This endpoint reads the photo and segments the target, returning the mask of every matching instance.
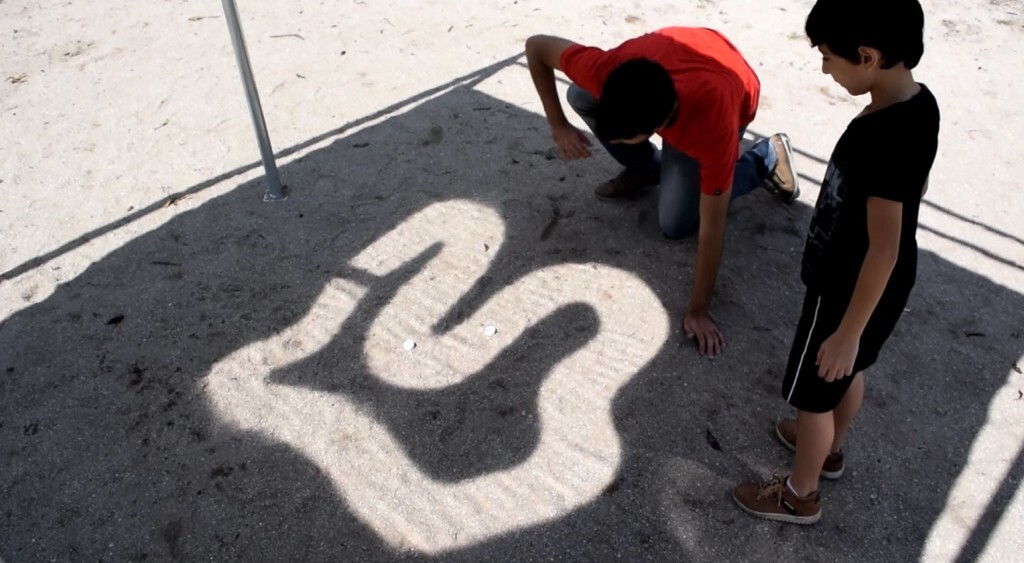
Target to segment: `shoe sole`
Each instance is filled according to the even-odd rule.
[[[775,434],[779,442],[788,449],[794,452],[796,451],[795,445],[790,443],[782,434],[779,430],[777,424],[775,427]],[[821,475],[824,478],[830,480],[835,480],[841,477],[845,470],[845,462],[844,466],[837,471],[828,471],[822,470]]]
[[[795,155],[789,137],[784,133],[780,133],[779,136],[785,152],[787,161],[792,172],[794,189],[787,198],[780,198],[783,202],[788,204],[797,200],[800,194],[799,185],[799,177],[794,167]]]
[[[734,494],[733,498],[737,505],[745,512],[753,516],[769,520],[795,524],[800,525],[810,525],[819,521],[821,516],[820,511],[812,516],[800,516],[783,514],[769,513],[764,513],[753,510],[744,505]]]

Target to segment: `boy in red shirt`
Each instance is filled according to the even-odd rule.
[[[710,301],[722,254],[726,213],[730,200],[765,185],[787,203],[799,196],[790,140],[781,133],[759,142],[741,156],[738,145],[747,126],[756,115],[760,89],[759,79],[736,48],[717,31],[702,28],[670,27],[637,37],[609,50],[583,46],[562,38],[541,35],[532,37],[525,43],[528,65],[561,156],[570,160],[590,157],[588,138],[567,121],[556,92],[553,70],[561,70],[573,81],[566,98],[608,151],[625,169],[616,177],[595,188],[599,197],[614,198],[635,194],[640,189],[660,183],[659,223],[668,238],[684,238],[699,231],[695,276],[690,301],[684,317],[684,329],[702,354],[717,355],[726,343],[710,315]],[[661,153],[648,139],[656,132],[664,140]]]

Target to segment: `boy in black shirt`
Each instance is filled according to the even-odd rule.
[[[923,12],[918,0],[818,0],[808,16],[805,33],[823,56],[822,70],[853,95],[871,94],[871,103],[850,123],[834,149],[816,205],[805,248],[801,276],[807,291],[783,384],[782,396],[797,409],[797,417],[776,423],[776,435],[783,444],[796,452],[791,476],[762,484],[748,483],[735,487],[734,500],[746,511],[759,517],[810,525],[820,518],[818,477],[837,479],[845,469],[842,445],[852,419],[861,406],[864,390],[864,370],[873,364],[904,309],[916,276],[918,212],[938,146],[939,112],[935,99],[926,86],[915,82],[911,72],[923,54]]]

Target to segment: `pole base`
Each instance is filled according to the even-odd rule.
[[[282,185],[278,194],[275,191],[270,189],[266,190],[263,196],[263,202],[278,202],[287,200],[289,196],[289,189],[287,185]]]

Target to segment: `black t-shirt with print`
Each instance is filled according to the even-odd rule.
[[[852,294],[868,248],[867,201],[869,197],[877,197],[902,203],[902,229],[898,259],[880,304],[889,303],[897,307],[905,303],[916,277],[917,253],[916,232],[922,192],[936,155],[940,116],[936,100],[928,88],[921,84],[920,92],[908,100],[856,118],[849,125],[837,143],[827,168],[810,227],[804,254],[801,278],[807,287],[817,293],[848,299]]]

